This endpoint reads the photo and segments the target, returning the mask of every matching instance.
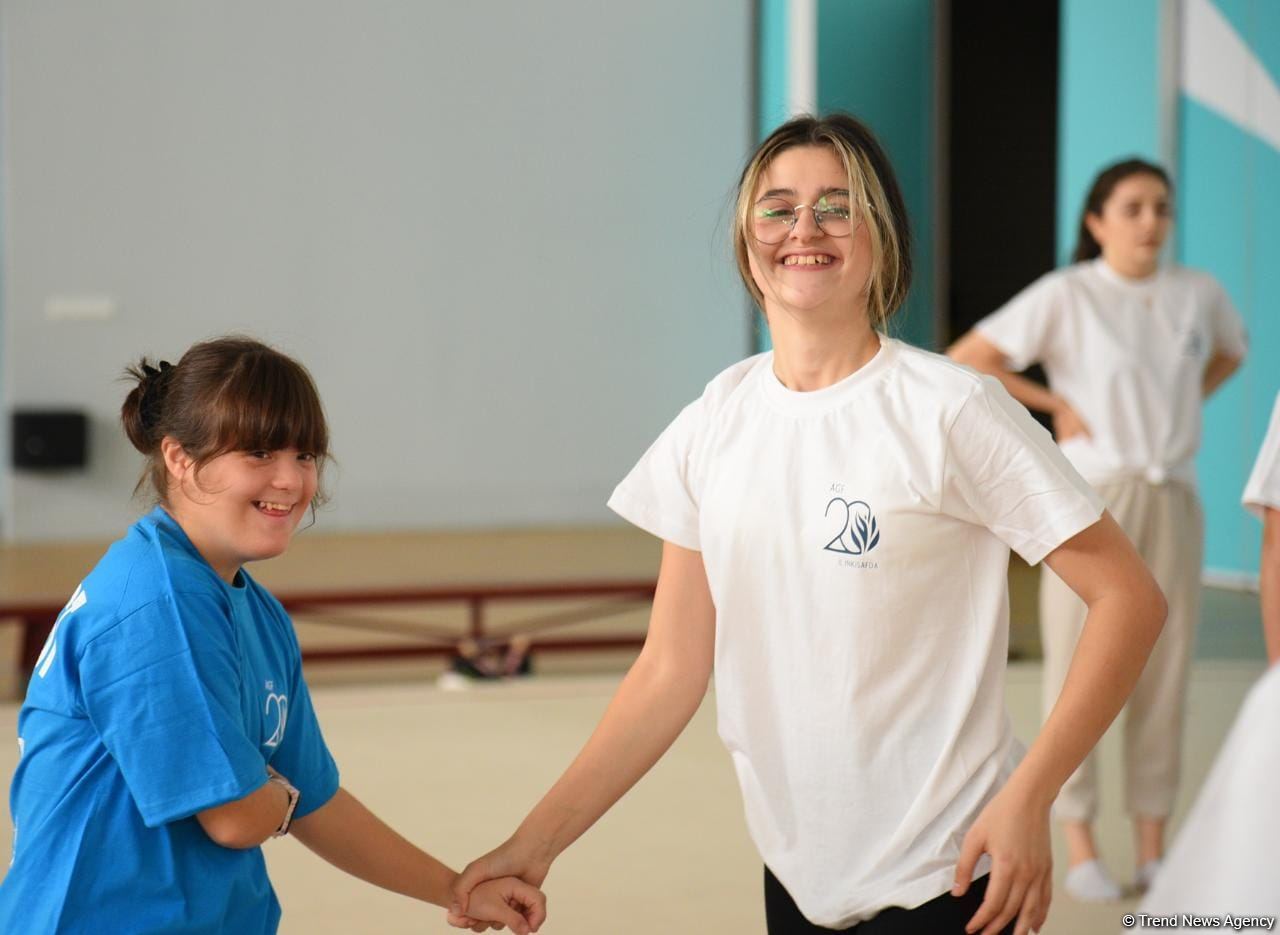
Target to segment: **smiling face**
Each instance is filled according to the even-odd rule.
[[[1117,183],[1103,204],[1100,214],[1087,214],[1085,221],[1091,234],[1100,246],[1104,258],[1111,267],[1124,275],[1138,277],[1149,275],[1156,269],[1160,252],[1171,228],[1172,216],[1170,193],[1164,182],[1156,176],[1146,173],[1131,174]]]
[[[246,562],[271,558],[285,551],[294,532],[316,493],[318,482],[318,463],[315,455],[292,448],[269,451],[230,451],[199,465],[169,436],[161,444],[170,479],[168,509],[205,559],[224,580],[233,581],[237,571]]]
[[[803,144],[779,152],[762,172],[752,199],[751,219],[746,232],[750,272],[763,297],[766,315],[782,309],[794,313],[866,314],[866,296],[872,261],[869,238],[857,205],[850,202],[848,171],[833,147]],[[849,233],[831,234],[818,225],[816,211],[837,220],[841,206],[850,212]],[[787,233],[776,232],[776,215],[787,206],[800,206],[795,224]],[[761,242],[778,236],[783,238],[777,243]],[[839,224],[827,224],[838,231]]]

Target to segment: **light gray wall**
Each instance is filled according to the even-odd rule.
[[[603,499],[658,432],[718,369],[747,352],[748,316],[726,241],[729,192],[750,143],[750,1],[603,3],[593,0],[303,2],[2,2],[3,36],[4,404],[86,407],[92,418],[90,470],[51,478],[10,472],[2,523],[11,540],[113,535],[139,510],[129,497],[140,462],[115,422],[126,387],[115,378],[142,351],[175,359],[189,343],[228,330],[245,330],[296,354],[314,371],[329,413],[339,465],[330,477],[335,502],[320,518],[327,529],[605,521]],[[109,321],[52,321],[44,314],[47,297],[67,294],[112,296],[119,312]]]

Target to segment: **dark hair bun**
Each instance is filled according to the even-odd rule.
[[[135,386],[127,395],[121,411],[121,418],[126,435],[137,450],[144,454],[150,454],[155,451],[163,434],[158,429],[163,420],[166,391],[169,379],[174,369],[170,363],[162,360],[155,366],[151,365],[144,356],[137,364],[126,369],[126,378],[135,380]]]

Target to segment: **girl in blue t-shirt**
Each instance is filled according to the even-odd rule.
[[[329,447],[326,421],[314,384],[301,364],[254,340],[228,337],[194,345],[176,365],[139,363],[122,414],[125,432],[148,461],[139,488],[150,482],[159,503],[106,552],[63,609],[36,664],[19,721],[21,757],[10,792],[15,834],[12,864],[0,887],[0,932],[274,933],[281,911],[267,876],[261,844],[288,832],[333,865],[378,886],[438,905],[447,905],[456,873],[391,830],[339,785],[338,771],[315,718],[292,625],[281,605],[245,572],[245,563],[282,554],[303,515],[320,498],[319,479]],[[519,934],[536,930],[546,915],[543,895],[532,886],[508,877],[475,892],[468,912],[475,932],[506,925]]]

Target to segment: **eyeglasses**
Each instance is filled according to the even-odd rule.
[[[776,198],[761,199],[755,206],[753,218],[753,232],[755,239],[764,244],[774,245],[785,240],[797,224],[802,209],[810,210],[816,225],[823,233],[835,237],[849,236],[856,221],[847,195],[842,193],[831,193],[821,197],[811,205],[793,205],[784,199]]]

